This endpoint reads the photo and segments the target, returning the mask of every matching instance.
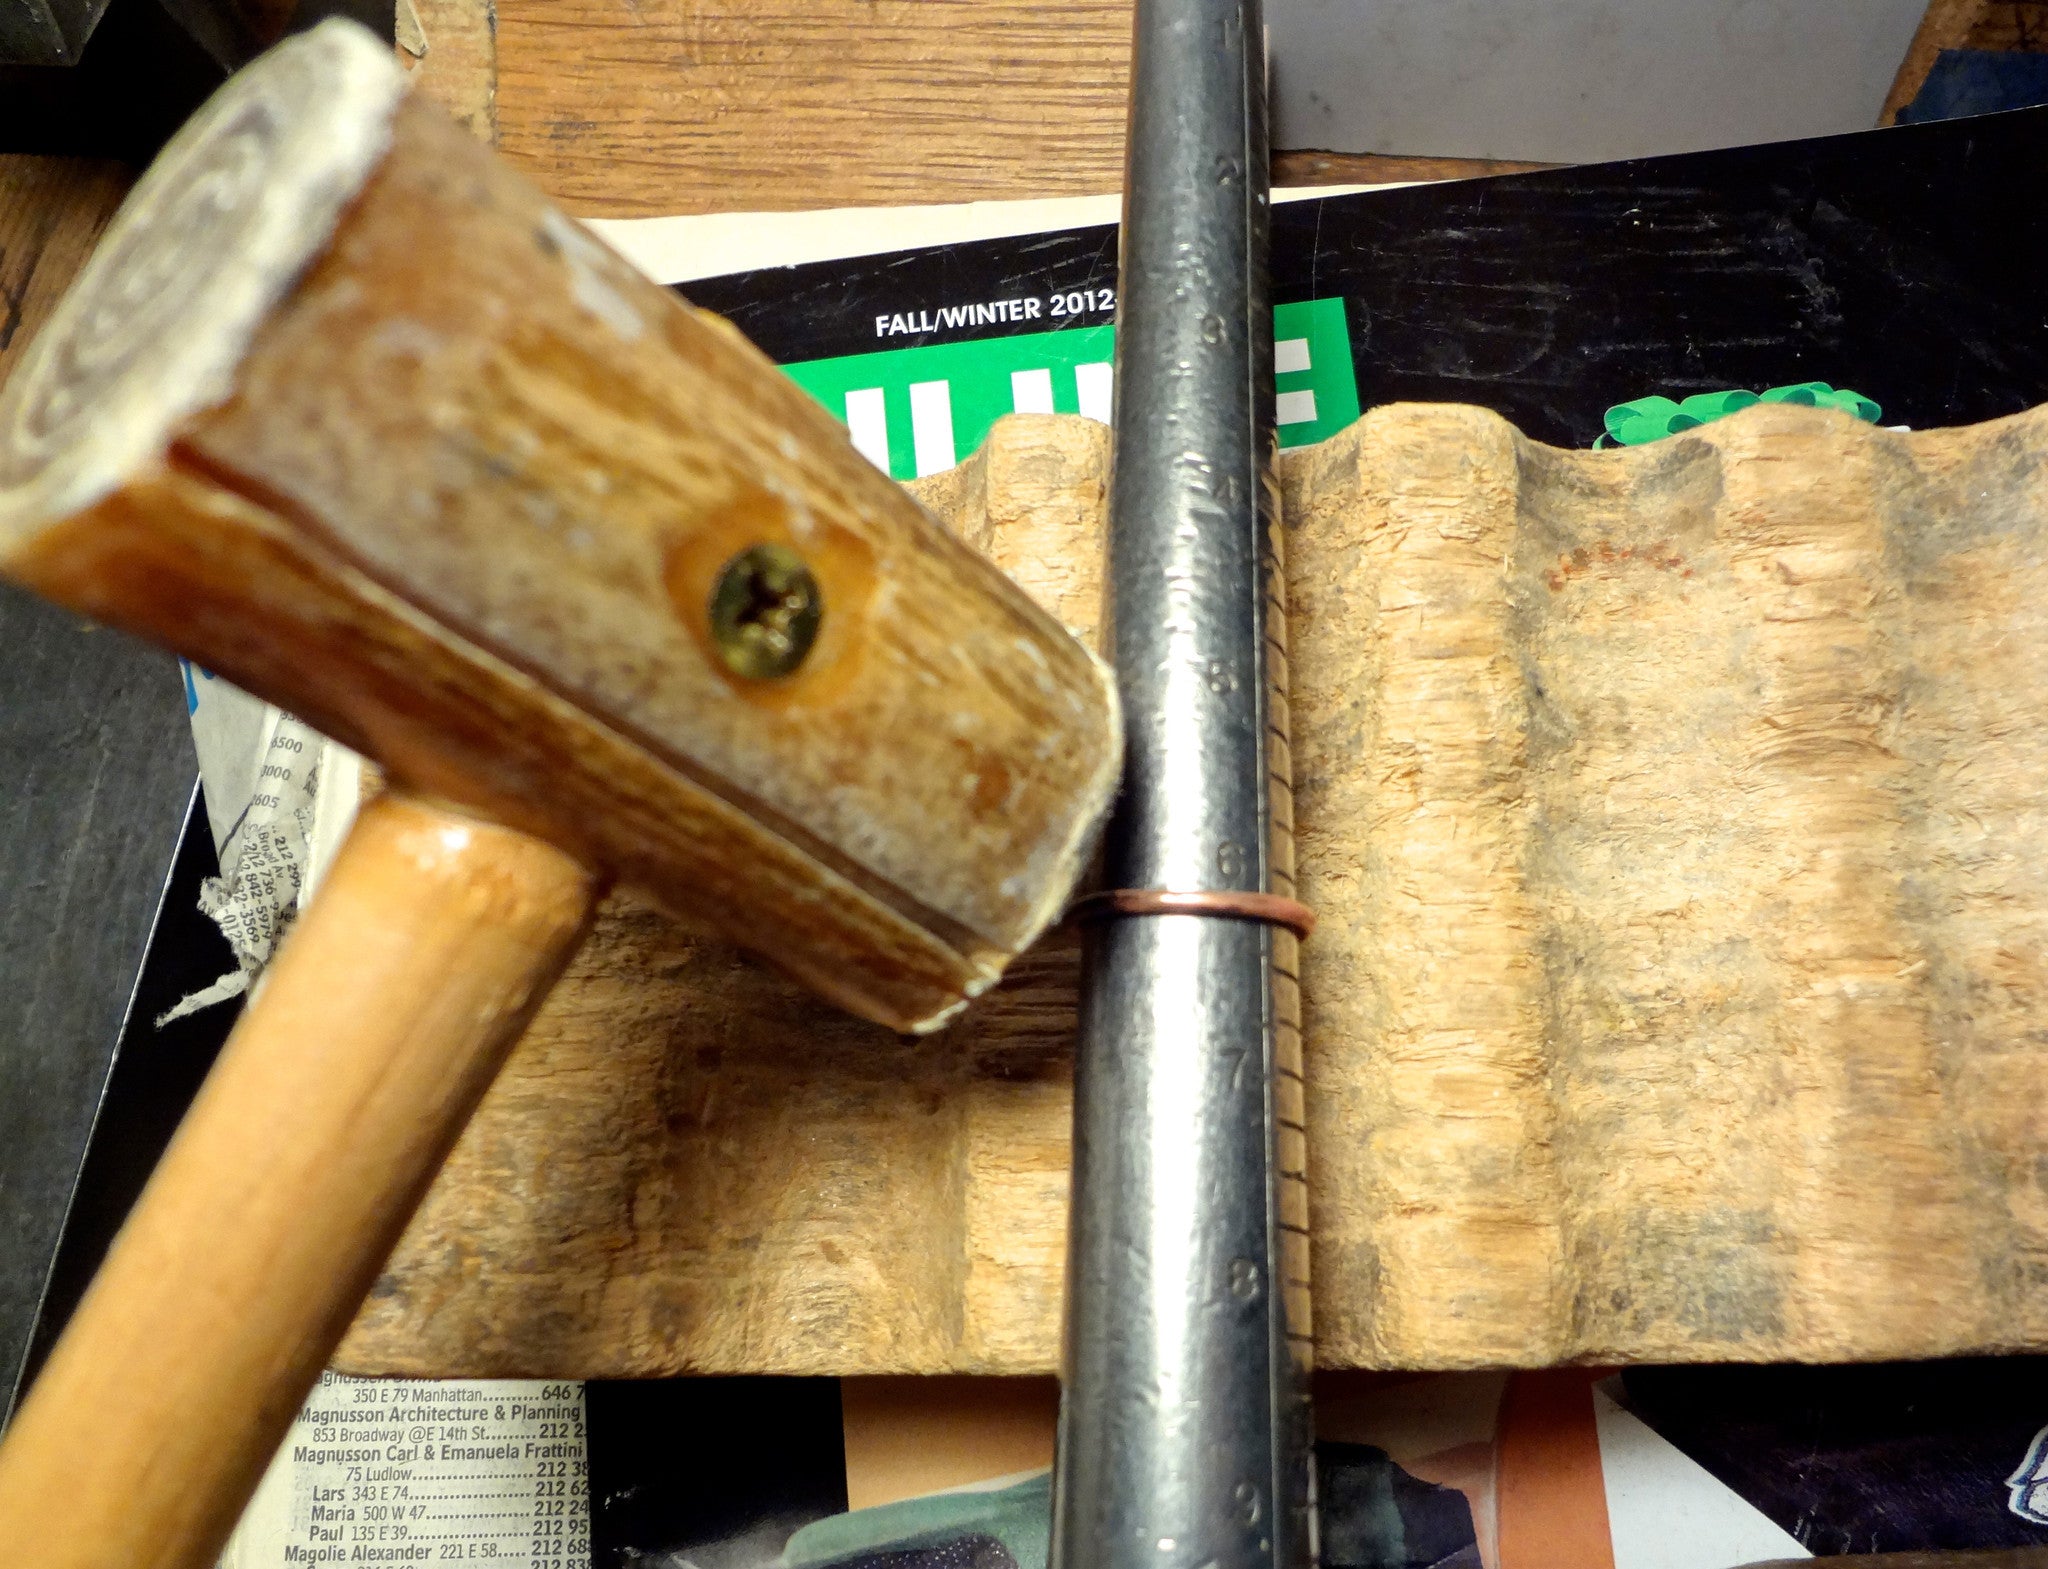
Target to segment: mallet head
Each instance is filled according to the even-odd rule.
[[[171,646],[373,755],[397,782],[542,836],[773,960],[848,1007],[901,1028],[927,1028],[980,989],[1058,913],[1115,784],[1119,735],[1112,681],[1092,655],[855,452],[840,427],[732,330],[644,279],[424,100],[408,95],[388,51],[350,23],[330,22],[274,50],[223,90],[149,171],[0,397],[0,571],[72,607]]]

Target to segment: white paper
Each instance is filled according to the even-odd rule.
[[[785,212],[725,213],[630,219],[585,219],[587,226],[657,283],[674,284],[732,273],[1118,222],[1122,197],[1114,195]],[[1293,187],[1271,193],[1275,204],[1400,186],[1394,184]]]
[[[581,1383],[498,1380],[362,1380],[328,1372],[312,1392],[221,1557],[221,1569],[284,1569],[304,1565],[415,1565],[488,1564],[493,1569],[588,1569],[590,1558],[585,1405]]]
[[[1639,157],[1871,129],[1926,8],[1926,0],[1464,0],[1275,0],[1268,8],[1274,146],[1343,152],[1508,159],[1568,163]]]
[[[1810,1550],[1617,1402],[1620,1380],[1611,1378],[1591,1390],[1616,1569],[1728,1569],[1764,1561],[1812,1557]]]
[[[205,880],[199,899],[200,909],[220,927],[234,955],[235,968],[166,1011],[156,1022],[159,1026],[247,992],[259,977],[344,835],[360,794],[360,758],[282,711],[187,663],[185,669],[189,713],[221,875]]]

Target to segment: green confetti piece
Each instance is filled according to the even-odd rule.
[[[1620,445],[1636,445],[1651,441],[1669,433],[1669,419],[1679,411],[1679,405],[1671,399],[1660,396],[1651,396],[1615,406],[1606,411],[1604,418],[1607,436]]]
[[[1812,382],[1769,389],[1762,395],[1762,401],[1807,406],[1818,406],[1825,397],[1832,396],[1833,390],[1827,383]]]
[[[1641,445],[1709,423],[1762,402],[1837,409],[1867,423],[1876,423],[1882,414],[1878,403],[1856,392],[1816,381],[1771,388],[1759,394],[1740,389],[1694,394],[1679,402],[1657,394],[1613,406],[1603,415],[1604,433],[1594,442],[1595,447]]]
[[[1759,400],[1758,396],[1742,389],[1722,392],[1706,393],[1689,396],[1678,405],[1679,418],[1690,420],[1691,425],[1681,425],[1674,421],[1671,427],[1673,431],[1721,418],[1756,404]]]

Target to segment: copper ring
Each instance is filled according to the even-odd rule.
[[[1068,920],[1079,924],[1119,916],[1189,914],[1249,920],[1286,927],[1306,941],[1316,926],[1315,912],[1299,901],[1275,894],[1247,891],[1177,892],[1173,891],[1120,889],[1097,892],[1077,900],[1069,909]]]

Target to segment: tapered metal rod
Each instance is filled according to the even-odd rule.
[[[1293,935],[1257,921],[1213,915],[1153,914],[1112,918],[1089,926],[1079,1049],[1066,1343],[1052,1558],[1054,1569],[1297,1569],[1314,1556],[1307,1398],[1307,1265]],[[1105,846],[1110,889],[1293,893],[1285,721],[1284,615],[1269,486],[1272,445],[1272,322],[1266,275],[1268,149],[1259,0],[1137,0],[1117,324],[1109,605],[1127,732],[1125,785]]]

